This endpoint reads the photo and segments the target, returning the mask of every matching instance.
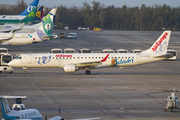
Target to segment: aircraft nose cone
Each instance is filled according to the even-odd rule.
[[[13,63],[15,62],[11,61],[8,63],[8,66],[13,66]]]

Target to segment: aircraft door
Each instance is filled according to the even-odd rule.
[[[140,63],[141,61],[141,54],[136,54],[137,63]]]
[[[27,61],[28,63],[32,63],[32,54],[28,54],[27,57]]]

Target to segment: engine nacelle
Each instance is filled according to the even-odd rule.
[[[73,72],[78,71],[78,67],[77,67],[74,65],[64,65],[63,68],[64,72]]]

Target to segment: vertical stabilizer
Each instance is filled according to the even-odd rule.
[[[164,31],[162,34],[157,40],[150,48],[151,49],[146,50],[140,53],[152,53],[157,54],[164,55],[168,52],[167,51],[168,46],[171,33],[171,31]]]
[[[46,35],[51,34],[53,26],[53,22],[55,14],[57,9],[55,8],[53,8],[43,20],[43,23],[38,30],[46,34]]]
[[[31,21],[35,20],[35,16],[36,14],[37,8],[33,8],[33,10],[22,20],[27,21]]]
[[[39,0],[34,0],[23,12],[18,15],[27,15],[34,9],[32,8],[37,8],[37,6],[39,2]]]
[[[36,12],[35,19],[35,20],[39,20],[39,22],[42,18],[44,11],[45,8],[46,7],[42,6],[38,8]]]
[[[2,108],[3,116],[5,119],[7,117],[9,112],[10,112],[10,108],[8,103],[7,98],[0,98],[1,100],[1,104]]]

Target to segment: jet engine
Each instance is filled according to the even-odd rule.
[[[73,72],[78,71],[78,67],[77,67],[74,65],[64,65],[63,68],[64,72]]]

